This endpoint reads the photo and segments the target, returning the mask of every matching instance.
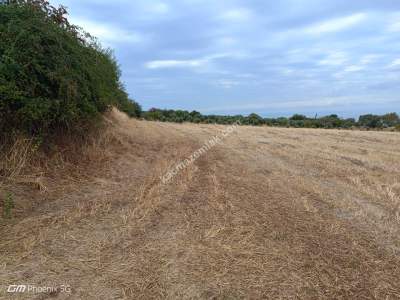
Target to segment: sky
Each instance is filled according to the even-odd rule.
[[[335,113],[345,117],[355,117],[361,114],[400,111],[400,0],[284,0],[276,1],[254,0],[96,0],[63,0],[62,4],[68,7],[71,22],[80,26],[100,40],[103,46],[112,48],[122,69],[122,80],[131,98],[140,103],[144,109],[157,108],[196,110],[206,114],[248,114],[254,112],[264,116],[289,116],[295,113],[302,113],[310,116]],[[50,2],[58,6],[60,0]]]

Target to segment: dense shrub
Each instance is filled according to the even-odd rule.
[[[132,116],[137,116],[140,112],[140,107],[135,103],[130,101],[120,82],[120,72],[117,64],[110,50],[103,49],[96,40],[79,28],[70,24],[66,18],[66,11],[63,7],[53,8],[46,0],[26,1],[13,1],[8,5],[0,5],[0,132],[23,131],[33,134],[44,134],[59,128],[71,129],[76,128],[81,128],[81,124],[91,122],[112,105],[116,106],[125,111]]]
[[[358,121],[359,125],[364,127],[371,128],[383,128],[394,127],[399,124],[400,124],[400,119],[397,113],[387,113],[389,114],[381,115],[375,115],[369,114],[360,116]]]
[[[392,127],[400,124],[400,119],[397,113],[389,113],[382,116],[381,117],[382,123],[384,127]]]
[[[359,117],[359,119],[358,124],[363,127],[370,128],[378,128],[382,127],[383,123],[382,125],[381,119],[379,116],[370,114],[366,114],[368,115],[363,115]]]
[[[260,116],[254,113],[251,113],[247,118],[249,126],[250,125],[256,126],[259,125],[265,124],[264,119]]]
[[[307,119],[307,117],[303,115],[297,114],[293,115],[290,119],[290,120],[297,121],[302,121]]]
[[[133,100],[126,98],[125,99],[121,99],[117,106],[120,110],[126,113],[127,113],[128,116],[138,118],[136,117],[140,117],[142,113],[142,109],[140,105],[136,102]]]

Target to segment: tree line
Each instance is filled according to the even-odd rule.
[[[174,122],[181,123],[185,122],[209,124],[232,124],[239,121],[242,125],[250,125],[259,126],[264,125],[282,127],[309,128],[337,128],[348,129],[358,127],[358,128],[377,129],[392,128],[400,130],[400,119],[397,113],[390,113],[382,115],[377,115],[369,114],[360,116],[357,120],[353,118],[341,118],[337,115],[333,114],[326,116],[310,118],[304,115],[296,114],[291,117],[268,118],[264,118],[257,114],[253,113],[247,116],[239,115],[204,115],[197,111],[175,110],[161,109],[153,108],[142,113],[142,117],[146,120],[166,122]]]

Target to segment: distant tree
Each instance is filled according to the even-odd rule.
[[[344,122],[342,124],[343,128],[351,128],[355,126],[356,126],[356,120],[353,118],[349,118],[342,121]]]
[[[202,116],[200,112],[195,111],[191,111],[193,112],[190,112],[190,115],[192,119],[197,118],[201,119]]]
[[[122,111],[126,113],[128,116],[137,118],[141,116],[142,114],[142,109],[141,107],[138,103],[133,100],[126,98],[124,100],[119,102],[116,106]]]
[[[269,126],[274,126],[275,120],[276,119],[270,118],[264,118],[263,121],[263,123]]]
[[[146,120],[157,121],[161,121],[163,120],[163,116],[162,111],[156,108],[151,108],[150,110],[143,114],[143,115]]]
[[[262,125],[264,122],[263,118],[257,114],[253,113],[251,114],[247,117],[248,121],[248,124],[253,125]]]
[[[317,122],[315,120],[311,119],[306,119],[308,120],[304,120],[304,127],[309,128],[318,128]]]
[[[299,114],[294,114],[290,119],[290,120],[297,121],[306,120],[307,118],[306,116]]]
[[[188,112],[182,110],[178,110],[176,111],[175,112],[175,122],[182,123],[188,119],[188,114],[189,116]]]
[[[290,125],[289,121],[290,120],[284,117],[280,117],[276,119],[276,124],[279,126],[284,127],[288,127]]]
[[[319,126],[317,127],[328,128],[341,128],[343,124],[343,122],[336,114],[332,114],[332,115],[327,116],[317,119],[317,121],[319,124]]]
[[[368,114],[366,115],[362,115],[359,117],[358,124],[360,126],[370,128],[375,128],[382,127],[381,117],[377,115]]]
[[[388,127],[392,127],[398,124],[400,124],[400,119],[396,112],[395,114],[394,112],[392,113],[390,113],[383,115],[381,119],[382,119],[383,126]]]
[[[305,121],[307,120],[290,120],[289,123],[290,126],[293,127],[297,128],[301,128],[305,127]]]

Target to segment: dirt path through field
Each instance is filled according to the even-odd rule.
[[[322,299],[398,299],[400,295],[399,219],[400,171],[400,135],[386,133],[241,127],[182,171],[167,184],[163,184],[159,177],[175,164],[186,158],[225,127],[210,125],[187,125],[124,121],[119,126],[120,133],[129,141],[129,146],[119,151],[101,173],[95,174],[84,181],[66,185],[61,195],[56,187],[49,187],[45,202],[10,223],[2,225],[0,279],[2,299],[263,299]],[[38,286],[71,286],[71,292],[7,294],[6,287],[10,284],[30,284]]]

